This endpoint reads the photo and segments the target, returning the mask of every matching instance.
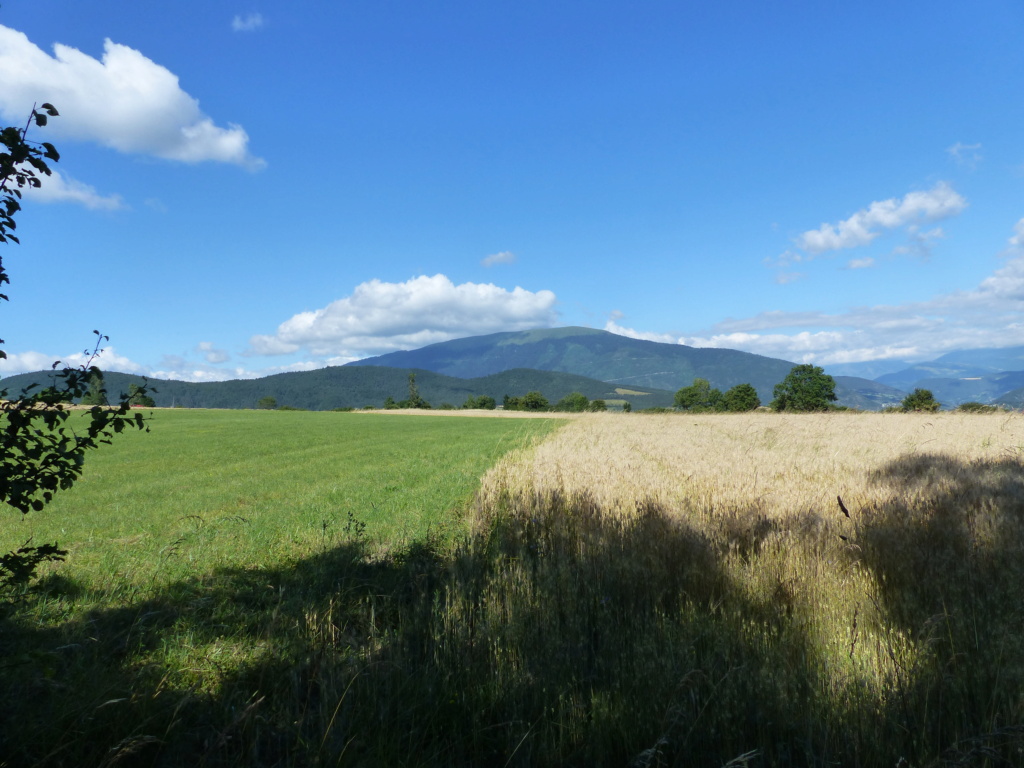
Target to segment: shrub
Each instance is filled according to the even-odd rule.
[[[902,411],[907,412],[934,412],[938,410],[940,405],[935,399],[930,390],[918,388],[916,389],[902,401],[901,406]]]
[[[1001,410],[998,406],[992,405],[988,405],[974,401],[964,403],[960,403],[955,410],[959,412],[970,413],[992,413]]]

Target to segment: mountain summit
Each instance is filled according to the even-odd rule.
[[[691,384],[696,377],[706,378],[714,387],[724,390],[741,383],[751,383],[764,403],[771,399],[774,386],[784,378],[795,363],[735,350],[704,348],[634,339],[605,331],[581,327],[564,327],[492,334],[447,341],[408,351],[395,352],[354,362],[347,365],[422,369],[462,378],[476,378],[519,368],[571,373],[615,384],[621,387],[635,386],[674,390]]]

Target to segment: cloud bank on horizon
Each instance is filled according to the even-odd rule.
[[[853,308],[841,313],[765,311],[748,318],[722,320],[700,336],[638,331],[618,323],[623,314],[614,312],[604,329],[633,338],[700,347],[730,348],[805,363],[829,364],[888,359],[924,361],[957,349],[1017,346],[1024,340],[1024,217],[1013,226],[1014,233],[1007,241],[1004,265],[971,290],[939,295],[927,301]],[[966,204],[961,201],[955,204],[960,210]]]

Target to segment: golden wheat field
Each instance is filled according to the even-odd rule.
[[[483,481],[483,499],[504,492],[546,495],[555,491],[571,496],[584,493],[608,512],[631,514],[641,502],[653,502],[667,512],[703,517],[742,513],[781,519],[813,513],[840,515],[836,496],[841,496],[849,510],[882,505],[898,499],[905,505],[913,496],[941,494],[968,481],[972,465],[995,461],[1024,461],[1024,414],[1014,412],[990,415],[841,413],[827,414],[739,414],[655,415],[587,414],[577,418],[531,451],[512,454],[492,469]],[[954,472],[948,475],[937,469],[912,478],[888,471],[912,457],[946,458]]]

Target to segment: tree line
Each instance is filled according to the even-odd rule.
[[[809,364],[801,364],[793,367],[782,382],[774,387],[772,400],[768,407],[775,412],[819,412],[842,409],[836,405],[835,380],[820,367]],[[712,387],[707,379],[695,378],[692,385],[679,389],[675,395],[674,402],[677,409],[692,412],[747,412],[759,408],[761,403],[754,387],[748,383],[736,385],[724,393]],[[941,406],[930,390],[918,388],[906,396],[899,406],[884,410],[898,412],[936,412]],[[973,412],[984,412],[987,407],[977,403],[971,403],[961,410]]]

